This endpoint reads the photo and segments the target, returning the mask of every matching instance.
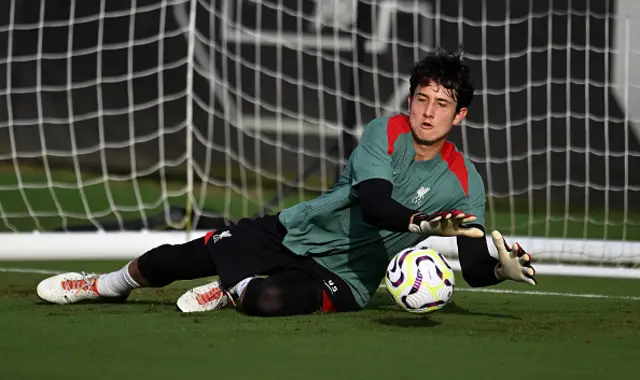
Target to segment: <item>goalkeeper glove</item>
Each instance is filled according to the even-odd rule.
[[[408,228],[410,232],[434,236],[452,237],[459,236],[465,236],[475,238],[479,238],[484,236],[484,232],[478,228],[472,227],[464,227],[463,224],[471,223],[477,220],[476,216],[464,213],[458,210],[453,210],[449,211],[441,211],[428,215],[420,213],[413,215]]]
[[[498,279],[505,280],[505,279],[522,282],[535,286],[537,282],[535,278],[535,270],[531,265],[531,255],[525,252],[523,248],[518,243],[514,243],[512,247],[508,247],[505,240],[499,231],[494,230],[491,235],[498,252],[499,261],[495,268],[495,274]]]

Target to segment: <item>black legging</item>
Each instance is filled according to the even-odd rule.
[[[138,258],[138,267],[141,274],[150,284],[153,287],[161,287],[166,286],[175,281],[195,279],[217,275],[218,271],[206,248],[203,237],[188,242],[183,244],[174,245],[164,244],[150,250]]]
[[[310,314],[320,310],[323,304],[322,287],[320,281],[301,269],[292,268],[282,270],[265,279],[259,278],[252,280],[246,288],[242,308],[247,315],[260,316],[283,316],[305,314]],[[152,249],[138,258],[138,267],[141,274],[153,287],[162,287],[170,284],[175,281],[195,279],[217,275],[217,270],[204,244],[204,238],[199,238],[183,244],[175,245],[162,245]]]
[[[283,316],[309,314],[319,311],[323,305],[322,286],[319,281],[303,270],[293,268],[284,270],[266,278],[257,278],[249,282],[244,295],[243,308],[245,314],[255,316]]]

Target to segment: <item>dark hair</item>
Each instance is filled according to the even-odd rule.
[[[413,97],[418,86],[424,86],[430,83],[437,84],[451,91],[451,96],[457,103],[456,108],[456,112],[464,107],[468,107],[473,97],[474,86],[470,77],[470,70],[468,66],[462,62],[462,58],[463,52],[461,47],[457,53],[450,53],[439,47],[436,47],[424,58],[416,63],[411,70],[410,85],[410,92],[409,96]]]

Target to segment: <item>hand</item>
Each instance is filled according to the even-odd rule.
[[[522,282],[535,286],[537,282],[535,278],[535,270],[531,265],[531,255],[525,252],[523,248],[518,243],[514,243],[512,247],[510,248],[499,231],[494,230],[491,235],[498,252],[499,262],[496,266],[495,271],[496,277],[502,280],[507,279]]]
[[[418,233],[435,236],[451,237],[460,236],[465,236],[475,238],[479,238],[484,236],[484,232],[476,227],[467,228],[462,225],[476,221],[476,216],[464,213],[458,210],[452,210],[450,211],[442,211],[434,213],[430,215],[426,215],[419,213],[413,215],[408,228],[410,232]]]

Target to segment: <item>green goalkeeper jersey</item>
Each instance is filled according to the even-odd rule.
[[[414,143],[407,116],[397,115],[372,120],[364,129],[360,142],[351,155],[345,170],[333,189],[313,200],[300,203],[280,212],[280,221],[288,230],[282,244],[296,254],[310,256],[320,264],[338,275],[350,286],[356,300],[360,306],[365,306],[376,291],[384,276],[388,262],[396,253],[425,239],[424,235],[413,233],[382,230],[364,222],[355,185],[368,179],[385,179],[393,183],[392,198],[406,207],[429,214],[437,211],[457,209],[477,216],[477,224],[484,224],[485,193],[482,179],[472,163],[463,156],[452,143],[446,142],[440,155],[433,159],[424,161],[416,161]]]

